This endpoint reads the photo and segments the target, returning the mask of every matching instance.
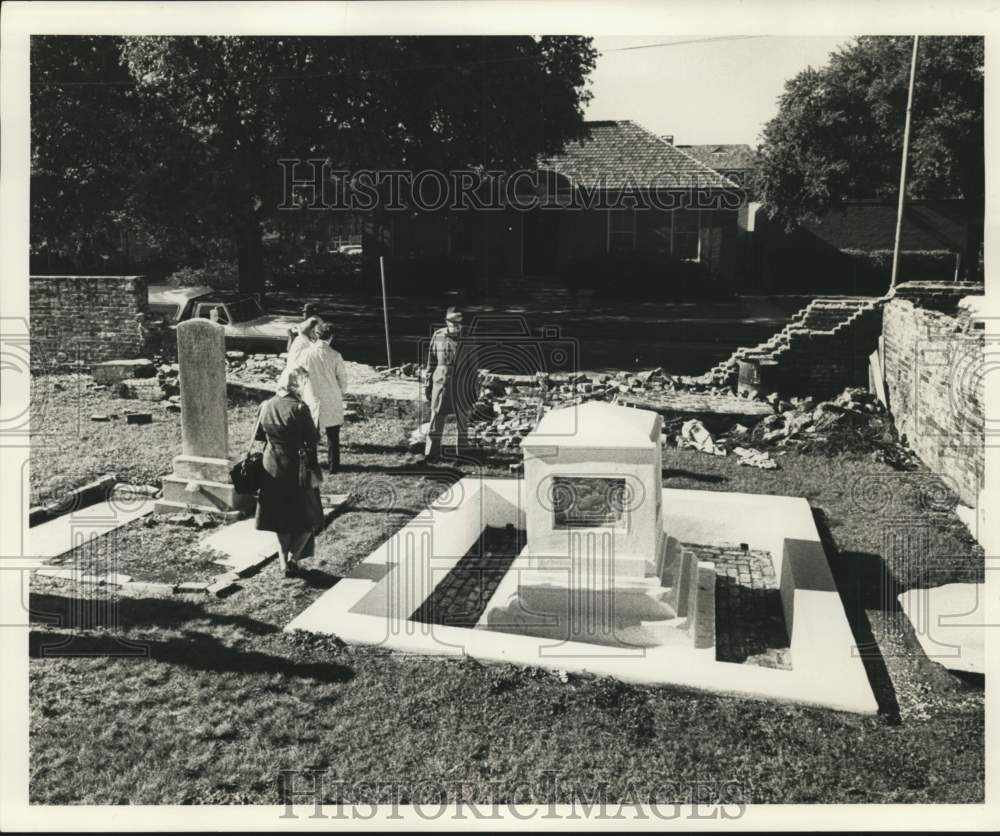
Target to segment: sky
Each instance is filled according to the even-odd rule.
[[[764,37],[682,44],[666,47],[621,50],[625,47],[697,40],[697,36],[594,37],[594,44],[602,53],[591,76],[593,97],[586,109],[587,120],[631,119],[657,134],[674,134],[676,144],[746,143],[756,147],[764,124],[777,113],[779,95],[783,92],[785,82],[807,66],[819,67],[827,63],[829,54],[852,37]]]

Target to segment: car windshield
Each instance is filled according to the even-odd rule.
[[[264,312],[259,303],[252,297],[238,300],[227,303],[228,310],[233,322],[244,322],[264,315]]]

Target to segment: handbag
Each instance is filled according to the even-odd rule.
[[[307,449],[303,448],[299,450],[299,459],[298,482],[300,488],[318,488],[322,486],[324,477],[322,471],[315,460],[315,455],[311,456]]]
[[[263,475],[263,454],[259,452],[252,452],[253,447],[260,424],[260,412],[253,430],[247,452],[243,459],[236,464],[230,471],[230,478],[238,493],[246,495],[253,495],[260,489]]]

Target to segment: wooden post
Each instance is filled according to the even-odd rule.
[[[900,250],[901,246],[901,229],[904,205],[910,131],[916,66],[918,50],[919,36],[914,36],[907,105],[905,121],[899,194],[890,290],[895,287],[897,280]]]
[[[387,358],[387,366],[392,367],[388,314],[386,281],[384,261],[384,256],[380,256],[380,266],[383,308]]]

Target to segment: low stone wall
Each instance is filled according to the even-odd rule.
[[[899,430],[922,461],[956,491],[963,503],[976,508],[984,477],[984,432],[983,385],[985,333],[959,299],[982,287],[915,283],[900,285],[894,298],[884,306],[881,357],[888,406]]]
[[[106,360],[138,358],[148,351],[148,338],[141,324],[147,311],[148,297],[147,282],[142,276],[30,276],[29,283],[31,361],[32,370],[37,372],[55,370],[74,365],[85,368]]]

